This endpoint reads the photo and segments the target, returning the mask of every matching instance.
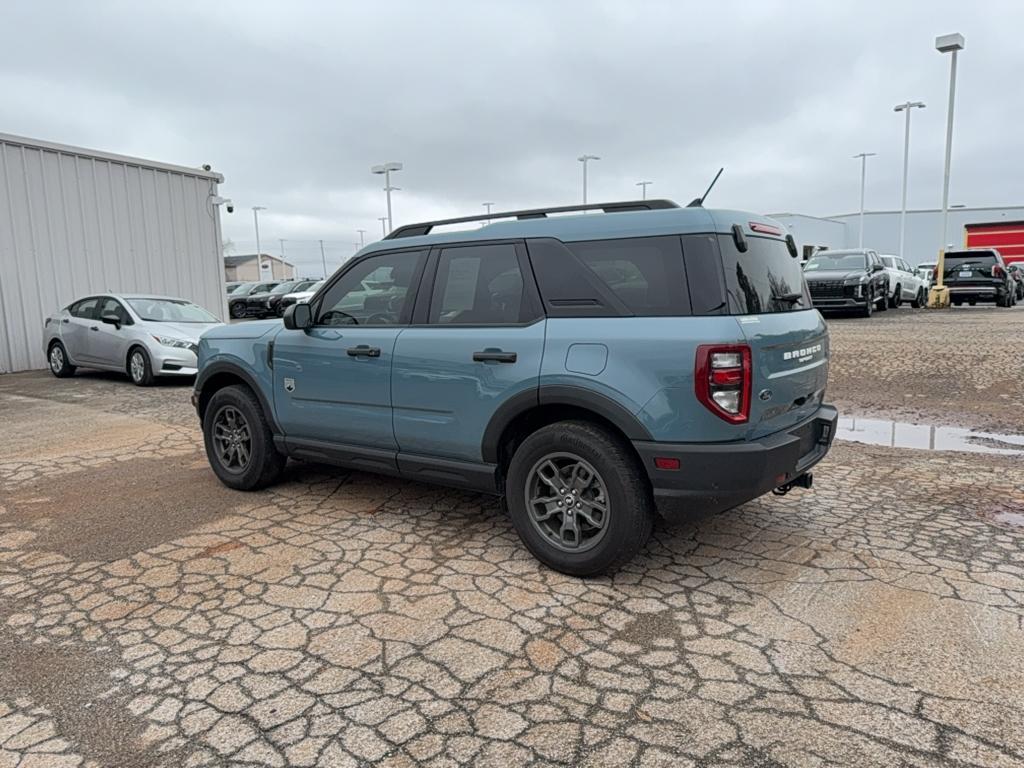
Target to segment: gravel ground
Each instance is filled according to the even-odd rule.
[[[815,490],[765,499],[674,530],[661,527],[638,560],[614,577],[582,581],[545,570],[526,554],[494,499],[400,481],[296,463],[280,486],[253,495],[220,487],[207,466],[185,384],[138,390],[119,377],[85,373],[69,381],[35,373],[0,377],[0,413],[6,430],[0,481],[0,767],[301,765],[854,766],[1024,765],[1024,527],[1024,459],[838,444],[815,474]],[[834,358],[832,397],[848,412],[1020,432],[1023,309],[924,313],[903,309],[866,320],[831,320]]]

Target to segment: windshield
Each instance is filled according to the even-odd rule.
[[[320,280],[306,288],[304,292],[315,292],[320,289],[320,287],[324,284],[325,280]]]
[[[894,257],[890,256],[880,256],[880,258],[886,268],[896,268]]]
[[[792,257],[784,241],[765,237],[747,237],[747,251],[739,252],[731,236],[720,236],[719,241],[727,291],[729,314],[750,314],[773,313],[803,310],[812,307],[798,259]]]
[[[823,270],[851,270],[866,269],[866,255],[862,253],[850,253],[844,254],[836,253],[831,255],[825,254],[819,254],[810,259],[804,267],[805,271]]]
[[[145,321],[189,323],[220,323],[219,319],[204,309],[187,301],[175,299],[149,298],[136,298],[127,300],[132,309]]]
[[[252,282],[246,282],[238,285],[231,291],[231,295],[240,295],[245,294],[256,284]]]
[[[288,293],[298,289],[302,285],[301,281],[290,281],[292,282],[281,283],[270,291],[270,293],[275,295]]]

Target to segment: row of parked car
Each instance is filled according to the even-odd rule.
[[[874,249],[821,250],[804,264],[804,275],[814,307],[824,311],[852,311],[869,318],[874,312],[898,307],[905,302],[916,309],[926,305],[929,290],[935,282],[936,263],[924,263],[915,268],[898,256],[878,254]],[[952,302],[956,307],[966,303],[972,306],[980,302],[992,302],[1001,307],[1011,307],[1024,298],[1024,269],[1017,263],[1007,264],[997,249],[969,249],[947,253],[944,259],[943,282],[949,289]]]
[[[262,318],[282,316],[285,309],[292,304],[309,298],[322,284],[323,280],[306,278],[284,281],[228,282],[227,287],[229,316],[234,319],[240,319],[248,317]]]

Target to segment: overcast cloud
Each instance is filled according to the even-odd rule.
[[[0,40],[0,131],[187,165],[210,164],[227,178],[221,193],[234,199],[237,213],[223,218],[225,234],[243,251],[253,249],[251,205],[266,205],[261,228],[269,245],[284,237],[301,251],[322,237],[339,249],[358,239],[357,227],[379,237],[385,197],[368,166],[390,159],[404,162],[394,198],[395,222],[482,212],[481,201],[495,201],[497,209],[578,202],[581,192],[579,153],[601,155],[590,167],[591,201],[638,197],[635,181],[653,180],[649,194],[685,202],[701,192],[720,165],[727,168],[708,204],[767,212],[789,211],[823,215],[852,211],[858,205],[859,167],[852,154],[870,150],[867,195],[869,209],[898,208],[904,124],[892,105],[910,99],[929,105],[914,114],[909,201],[913,207],[936,207],[940,201],[949,59],[933,49],[934,36],[960,30],[968,43],[960,59],[951,202],[972,205],[1024,203],[1023,2],[574,2],[125,3],[6,2]]]

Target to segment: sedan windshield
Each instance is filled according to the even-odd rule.
[[[219,323],[219,319],[201,307],[183,300],[159,298],[136,298],[128,300],[129,305],[144,321],[190,323]]]
[[[853,253],[841,254],[837,253],[831,255],[819,254],[810,259],[805,266],[805,271],[826,270],[854,270],[866,268],[866,255],[861,253]]]

